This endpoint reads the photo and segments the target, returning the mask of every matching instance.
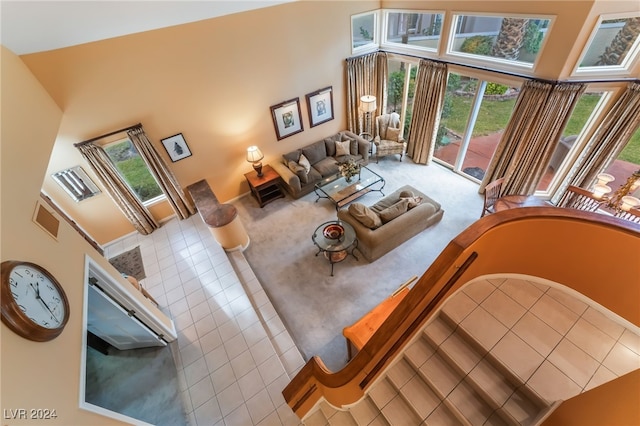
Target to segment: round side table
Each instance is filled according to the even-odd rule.
[[[318,248],[316,255],[323,253],[324,257],[330,262],[331,268],[331,276],[333,276],[334,264],[343,261],[349,255],[353,256],[357,261],[358,259],[353,252],[357,248],[358,242],[355,232],[352,226],[344,222],[335,220],[323,223],[316,228],[312,236],[312,241]],[[338,227],[343,230],[342,234],[336,238],[331,238],[325,233],[325,229]]]

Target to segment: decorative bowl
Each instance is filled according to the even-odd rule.
[[[328,239],[336,240],[340,238],[344,235],[344,227],[338,224],[331,224],[326,226],[323,230],[323,236]]]

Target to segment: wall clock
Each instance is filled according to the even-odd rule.
[[[0,267],[1,282],[0,293],[2,322],[19,335],[30,340],[41,342],[52,340],[62,332],[69,318],[69,303],[63,288],[59,283],[47,270],[36,264],[24,261],[3,261]]]

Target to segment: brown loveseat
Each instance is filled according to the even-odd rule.
[[[369,161],[369,152],[370,142],[349,131],[341,131],[334,135],[323,139],[301,148],[283,155],[282,161],[275,162],[272,166],[282,179],[284,188],[292,197],[297,199],[311,192],[314,188],[314,184],[327,177],[337,174],[339,170],[336,163],[344,161],[351,158],[361,165],[367,165]],[[342,148],[348,149],[349,154],[343,155],[337,151],[336,143],[342,143]]]
[[[348,209],[342,209],[338,211],[338,219],[348,223],[354,228],[358,241],[358,249],[366,259],[372,262],[421,232],[441,220],[444,213],[439,203],[407,184],[385,197],[369,208],[360,203],[352,203]],[[418,199],[420,200],[419,204],[412,206]],[[401,199],[401,195],[409,201]],[[409,194],[413,197],[404,197]],[[400,206],[404,208],[395,209]]]

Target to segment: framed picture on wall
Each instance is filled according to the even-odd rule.
[[[332,86],[330,86],[306,95],[307,104],[310,122],[310,126],[313,127],[333,119],[334,118],[333,111],[333,107]]]
[[[192,154],[181,132],[180,133],[167,138],[161,140],[172,161],[175,162],[187,157],[191,156]]]
[[[279,140],[303,131],[303,125],[301,121],[300,105],[299,98],[295,98],[270,107],[277,137],[278,141]]]

